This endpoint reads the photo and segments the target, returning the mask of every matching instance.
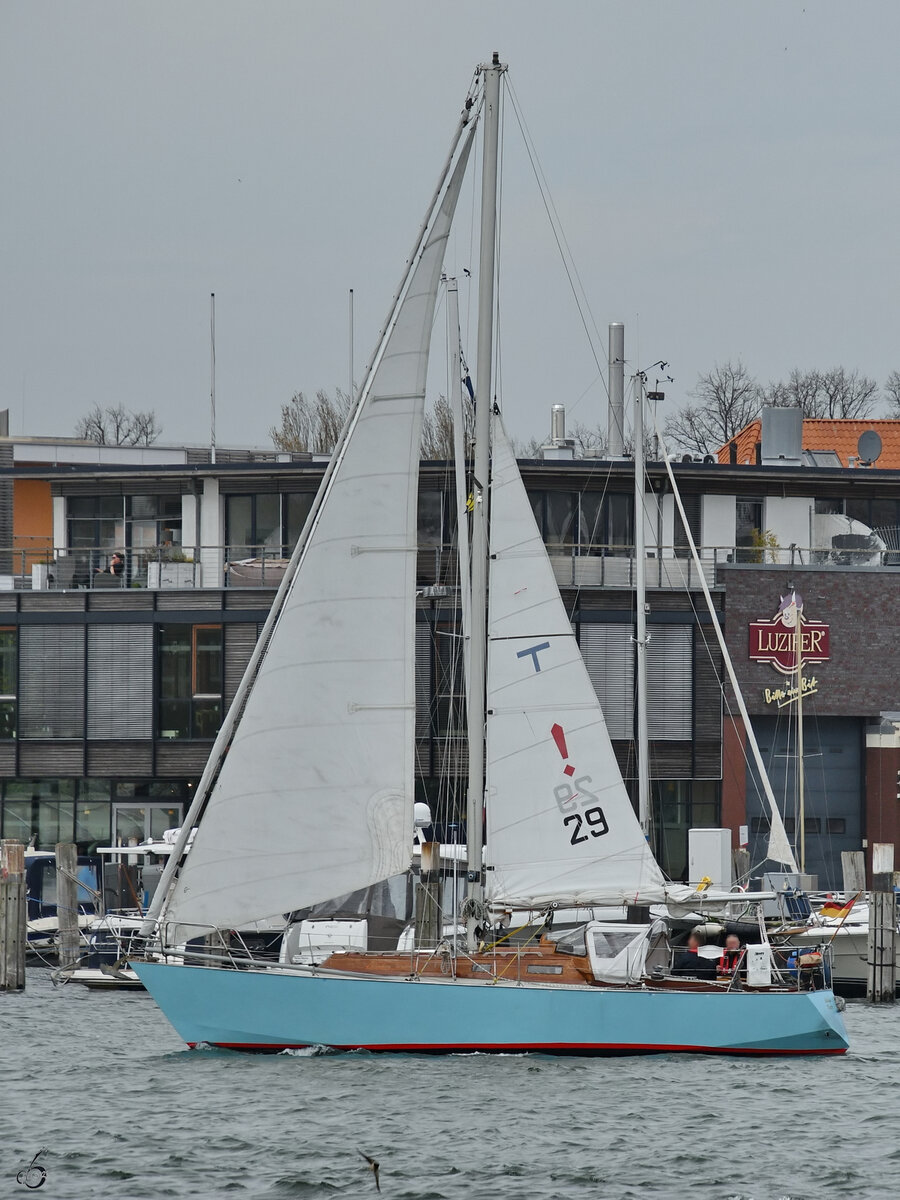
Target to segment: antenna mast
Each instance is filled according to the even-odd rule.
[[[215,389],[215,294],[211,292],[210,301],[210,418],[211,423],[210,432],[211,464],[216,464],[216,412]]]
[[[483,872],[483,838],[485,767],[486,614],[488,562],[488,523],[495,261],[499,135],[500,80],[505,69],[495,51],[490,65],[482,67],[484,83],[483,148],[476,380],[476,400],[472,537],[472,598],[468,708],[467,873],[467,904],[466,929],[468,949],[476,949],[476,931],[484,895]]]

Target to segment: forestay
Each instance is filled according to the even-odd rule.
[[[414,658],[417,478],[429,344],[444,251],[472,140],[468,133],[382,353],[344,433],[298,565],[189,853],[161,914],[171,941],[177,926],[231,927],[347,893],[407,870],[411,858],[414,784]]]
[[[492,901],[535,908],[550,903],[591,904],[665,900],[664,879],[641,831],[618,768],[601,709],[583,661],[502,422],[495,417],[490,512],[491,567],[488,610],[489,638],[487,690],[487,891]]]

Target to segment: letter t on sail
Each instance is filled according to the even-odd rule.
[[[531,656],[536,674],[541,672],[541,668],[538,656],[539,653],[550,648],[550,642],[544,642],[517,652],[517,658],[522,658]]]

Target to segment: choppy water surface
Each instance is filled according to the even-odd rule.
[[[740,1060],[682,1056],[581,1060],[526,1056],[457,1056],[434,1059],[360,1054],[256,1056],[185,1049],[146,993],[94,994],[75,984],[53,989],[47,970],[33,970],[23,996],[0,996],[0,1044],[4,1061],[0,1091],[0,1196],[83,1197],[366,1197],[377,1194],[357,1147],[380,1159],[382,1195],[412,1200],[579,1197],[595,1200],[683,1196],[698,1200],[812,1200],[817,1197],[888,1197],[900,1195],[900,1140],[897,1136],[900,1011],[850,1003],[845,1014],[853,1051],[844,1059]],[[30,1192],[14,1178],[42,1146],[48,1179],[39,1192]]]

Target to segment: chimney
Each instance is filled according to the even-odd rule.
[[[624,448],[624,368],[625,364],[624,345],[624,323],[611,323],[608,328],[608,376],[609,398],[608,421],[608,453],[611,458],[619,458],[623,456]]]
[[[794,407],[764,408],[761,415],[761,442],[760,463],[766,466],[787,466],[798,467],[802,465],[802,431],[803,419],[801,409]]]
[[[546,461],[557,460],[574,460],[574,441],[566,438],[565,425],[565,406],[561,404],[554,404],[551,408],[551,432],[549,442],[542,447],[542,458]]]

